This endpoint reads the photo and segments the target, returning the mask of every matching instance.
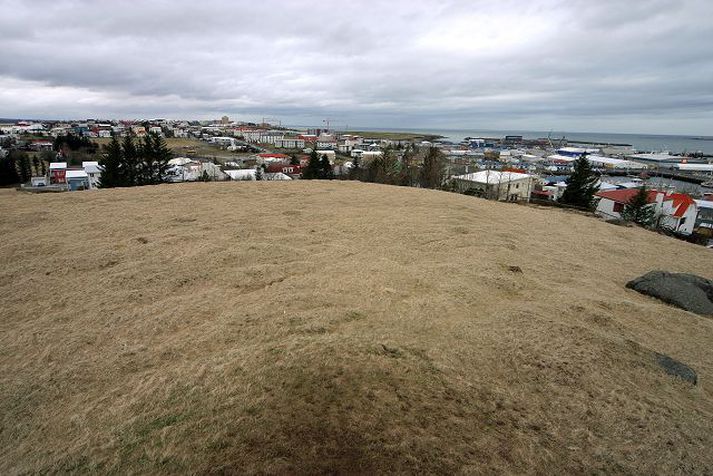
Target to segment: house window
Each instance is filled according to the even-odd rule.
[[[624,208],[624,204],[615,202],[613,208],[613,212],[617,213],[621,213],[622,212]]]

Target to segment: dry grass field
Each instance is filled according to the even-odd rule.
[[[192,138],[166,138],[165,140],[167,145],[174,153],[178,157],[188,155],[192,157],[197,157],[216,158],[224,160],[229,160],[245,154],[243,153],[232,152],[222,149],[215,145],[199,140]],[[107,138],[93,138],[92,141],[102,146],[110,143],[111,139]]]
[[[713,252],[639,229],[619,227],[574,213],[493,202],[444,192],[354,183],[301,181],[188,184],[46,195],[0,192],[0,474],[76,472],[123,473],[610,473],[713,474],[713,320],[676,309],[623,287],[628,280],[654,268],[713,276]],[[651,352],[663,352],[695,368],[700,378],[695,387],[658,369]]]

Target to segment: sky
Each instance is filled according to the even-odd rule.
[[[510,129],[713,135],[713,0],[582,0],[482,1],[360,0],[162,1],[0,0],[0,117],[50,119],[137,119],[141,118],[208,119],[226,115],[237,121],[280,120],[283,124],[321,126],[326,119],[335,128],[377,127],[451,129]]]

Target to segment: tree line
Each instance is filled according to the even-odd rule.
[[[110,143],[104,147],[103,154],[99,161],[102,171],[99,183],[100,188],[126,187],[167,183],[171,177],[169,161],[173,158],[173,154],[162,137],[155,133],[149,133],[142,139],[137,139],[131,134],[126,135],[120,143],[118,136],[113,136]]]

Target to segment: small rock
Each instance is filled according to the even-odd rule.
[[[707,316],[713,316],[713,281],[693,274],[677,273],[672,273],[661,271],[652,271],[627,283],[626,287],[646,295],[655,297],[667,303],[691,312]]]
[[[513,272],[514,273],[523,273],[522,269],[518,266],[516,266],[512,265],[508,267],[509,271]]]
[[[658,353],[654,353],[658,365],[668,374],[677,377],[694,385],[697,385],[697,374],[692,368],[664,354]]]

